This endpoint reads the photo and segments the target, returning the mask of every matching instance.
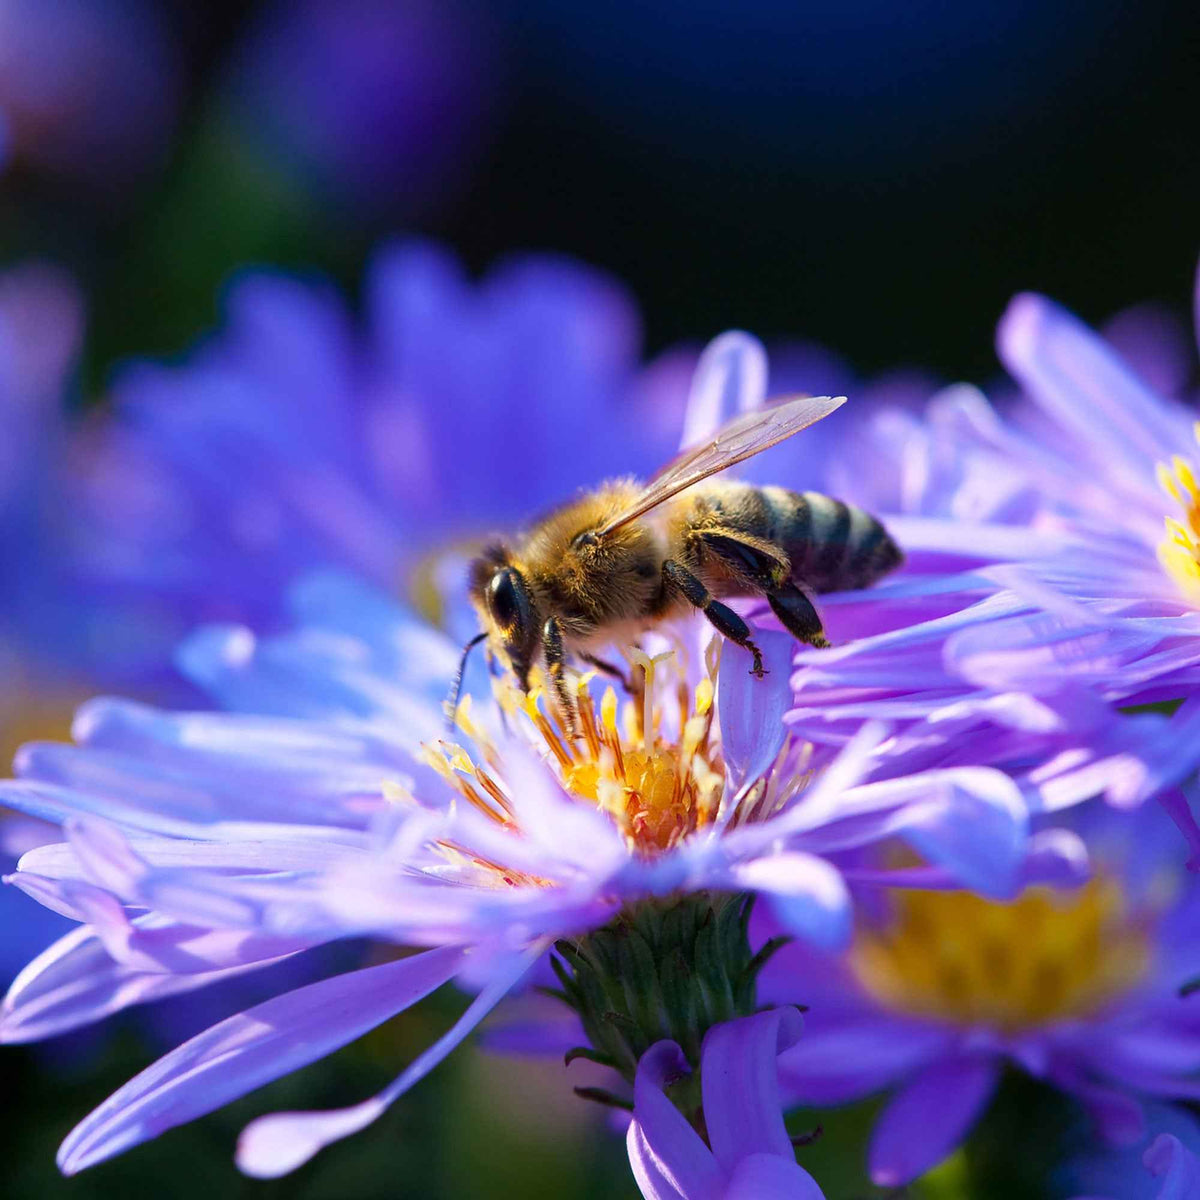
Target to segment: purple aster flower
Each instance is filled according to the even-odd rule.
[[[766,629],[760,635],[771,674],[753,680],[748,655],[735,646],[710,647],[707,623],[693,617],[673,630],[673,654],[648,643],[645,689],[627,700],[580,685],[580,740],[569,744],[539,701],[498,685],[503,725],[488,706],[464,704],[450,740],[439,700],[458,653],[453,643],[362,586],[323,576],[296,591],[297,629],[260,641],[244,629],[208,629],[185,646],[180,660],[195,682],[243,713],[170,713],[111,699],[85,705],[75,723],[76,745],[32,744],[20,752],[17,779],[0,789],[7,804],[64,825],[67,841],[26,854],[11,882],[82,925],[27,968],[7,997],[0,1038],[21,1042],[75,1027],[145,999],[185,992],[337,938],[368,936],[428,950],[291,991],[199,1034],[129,1083],[76,1129],[59,1155],[64,1171],[78,1171],[340,1047],[453,977],[481,989],[461,1021],[377,1096],[346,1111],[265,1116],[243,1135],[238,1162],[250,1174],[277,1175],[373,1120],[461,1040],[556,941],[563,986],[575,989],[584,1027],[597,1015],[590,989],[633,953],[644,976],[618,1040],[597,1038],[605,1059],[629,1076],[641,1053],[665,1037],[694,1048],[711,1022],[754,1012],[755,960],[745,936],[745,907],[705,897],[756,892],[785,927],[826,948],[840,945],[851,928],[847,889],[827,852],[907,837],[934,869],[952,877],[961,865],[1005,893],[1026,865],[1024,806],[1005,775],[976,767],[858,785],[869,736],[816,777],[782,725],[791,641]],[[688,1003],[679,1019],[660,1029],[637,996],[679,997],[674,951],[690,955],[691,971],[717,971],[708,1018]],[[667,921],[675,896],[696,897]]]
[[[1200,1016],[1193,1000],[1180,998],[1180,986],[1196,975],[1200,960],[1195,934],[1200,888],[1183,868],[1182,849],[1166,817],[1153,805],[1129,814],[1094,805],[1078,814],[1095,869],[1087,882],[1071,890],[1032,887],[1008,902],[931,890],[892,891],[860,910],[851,949],[835,956],[798,943],[781,951],[763,972],[763,997],[809,1004],[804,1038],[779,1061],[785,1095],[797,1103],[836,1104],[890,1089],[893,1093],[876,1121],[868,1155],[871,1177],[880,1185],[901,1186],[935,1165],[959,1143],[986,1107],[1004,1065],[1014,1066],[1062,1089],[1088,1110],[1104,1140],[1123,1145],[1145,1136],[1141,1100],[1195,1099]]]
[[[163,154],[176,111],[178,66],[174,47],[159,13],[143,0],[0,0],[0,168],[20,163],[102,189],[116,197],[128,190],[129,183],[155,166]]]
[[[706,1035],[701,1053],[699,1104],[690,1123],[669,1095],[681,1093],[692,1081],[693,1070],[680,1046],[666,1039],[651,1046],[638,1063],[634,1088],[634,1108],[627,1138],[631,1166],[645,1200],[823,1200],[823,1194],[809,1173],[796,1163],[792,1143],[782,1120],[776,1063],[779,1054],[796,1043],[804,1023],[796,1009],[782,1007],[713,1027]],[[703,1139],[694,1125],[701,1125],[707,1137]]]
[[[451,197],[466,183],[504,108],[498,32],[480,7],[455,0],[409,0],[401,5],[384,0],[291,0],[267,5],[235,59],[225,91],[225,102],[243,134],[328,196],[377,215],[398,209],[411,216]]]

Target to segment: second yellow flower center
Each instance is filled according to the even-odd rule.
[[[1032,886],[1013,902],[1002,903],[958,892],[908,891],[894,893],[894,919],[883,928],[860,931],[851,952],[853,968],[866,990],[890,1008],[966,1025],[991,1026],[1009,1033],[1094,1012],[1141,980],[1149,965],[1148,938],[1129,913],[1122,889],[1113,879],[1097,878],[1076,891],[1061,891]]]

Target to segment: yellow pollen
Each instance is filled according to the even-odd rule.
[[[1182,509],[1182,520],[1168,515],[1165,519],[1167,537],[1158,545],[1158,554],[1161,564],[1191,602],[1200,604],[1200,488],[1191,463],[1176,454],[1169,467],[1162,463],[1157,464],[1156,472],[1160,486]],[[1196,422],[1194,433],[1200,442],[1200,422]]]
[[[698,687],[694,709],[687,711],[688,690],[677,693],[684,706],[680,741],[666,741],[659,734],[663,712],[655,703],[655,677],[659,667],[671,657],[670,653],[650,658],[635,651],[633,664],[642,668],[646,684],[641,693],[622,707],[613,688],[606,688],[599,703],[599,718],[585,686],[578,692],[579,740],[571,746],[570,761],[564,761],[540,724],[533,722],[559,767],[564,788],[580,798],[595,804],[612,818],[635,852],[648,857],[665,851],[692,832],[712,822],[719,807],[724,775],[718,752],[710,743],[713,723],[711,683]]]
[[[864,989],[891,1008],[966,1025],[994,1027],[1009,1033],[1093,1013],[1140,981],[1149,966],[1148,938],[1128,911],[1122,889],[1113,879],[1098,877],[1074,892],[1032,886],[1013,902],[1001,903],[965,893],[902,890],[893,894],[894,918],[887,927],[860,930],[850,954],[852,965]]]

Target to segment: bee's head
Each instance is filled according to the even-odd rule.
[[[528,677],[539,646],[539,618],[533,595],[523,574],[512,562],[508,550],[501,546],[492,546],[472,563],[470,577],[470,595],[493,645],[504,652],[523,690],[528,690]]]

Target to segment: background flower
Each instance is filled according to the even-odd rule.
[[[178,57],[168,24],[154,5],[141,0],[5,0],[0,6],[0,170],[29,166],[106,193],[111,202],[162,163],[178,103]]]
[[[763,994],[778,1001],[809,1004],[805,1037],[779,1063],[786,1096],[809,1104],[836,1104],[885,1089],[895,1089],[876,1122],[870,1148],[871,1175],[880,1185],[902,1185],[933,1166],[957,1145],[986,1107],[1006,1062],[1072,1094],[1090,1114],[1103,1137],[1120,1145],[1144,1136],[1140,1099],[1191,1099],[1195,1092],[1197,1011],[1178,991],[1200,967],[1193,936],[1198,892],[1168,821],[1156,807],[1125,815],[1092,806],[1078,817],[1096,868],[1091,882],[1056,895],[1036,889],[1002,904],[943,893],[899,892],[861,919],[850,954],[833,959],[798,945],[781,951],[764,972]]]
[[[503,115],[501,45],[478,7],[456,1],[394,4],[378,0],[304,0],[265,5],[233,58],[223,98],[240,135],[258,144],[260,154],[299,174],[306,185],[342,204],[377,217],[384,213],[418,214],[461,190]]]

